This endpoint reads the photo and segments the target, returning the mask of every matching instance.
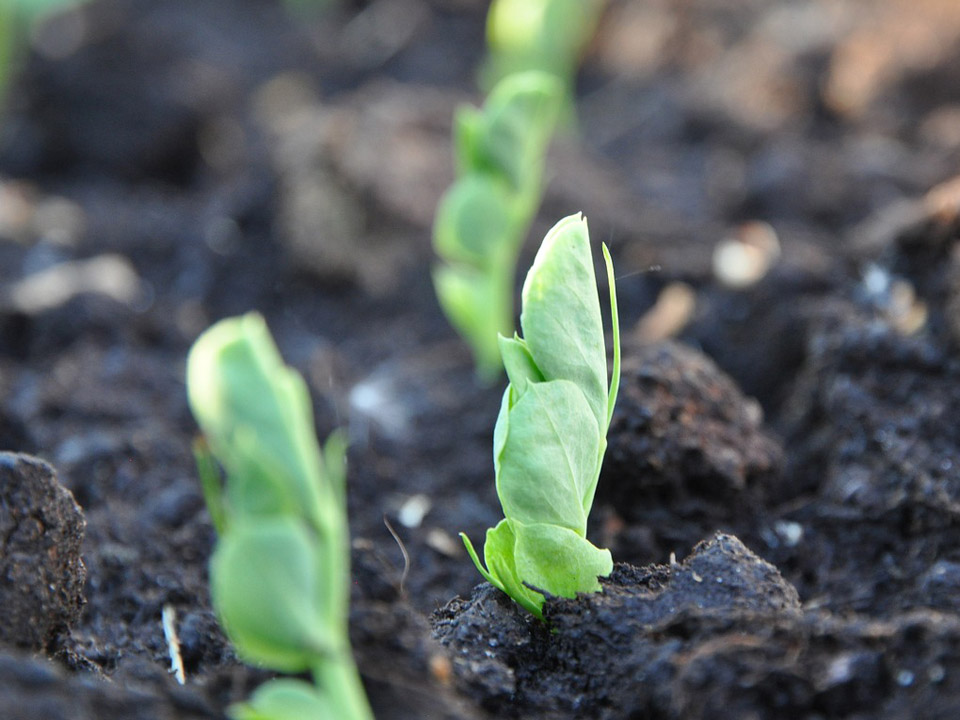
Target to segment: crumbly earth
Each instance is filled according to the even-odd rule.
[[[597,489],[598,502],[615,510],[605,523],[627,524],[631,528],[610,541],[620,540],[615,557],[627,556],[637,562],[664,557],[681,550],[720,527],[745,526],[764,512],[767,498],[780,476],[783,452],[778,441],[763,426],[763,410],[755,400],[744,397],[733,381],[703,354],[671,341],[629,349],[622,368],[620,394],[608,434],[608,447],[603,466],[603,482]]]
[[[701,545],[681,564],[640,568],[620,564],[604,582],[602,593],[582,595],[575,600],[551,599],[544,608],[544,624],[536,620],[487,583],[479,587],[467,601],[456,599],[434,615],[435,635],[450,651],[458,681],[484,708],[501,717],[629,717],[669,710],[671,699],[668,689],[677,675],[684,675],[681,657],[695,654],[710,642],[738,634],[745,637],[754,627],[801,617],[797,591],[782,579],[776,569],[749,551],[736,537],[720,534]]]
[[[86,572],[80,555],[85,523],[82,513],[69,491],[59,484],[55,471],[47,464],[28,455],[0,451],[0,575],[4,580],[0,593],[0,607],[4,608],[0,622],[0,643],[37,651],[50,649],[79,617],[83,604],[82,593]]]
[[[520,687],[525,718],[646,717],[954,718],[960,709],[960,618],[958,374],[960,275],[957,198],[960,7],[954,0],[853,0],[843,3],[610,1],[577,82],[578,127],[552,148],[546,192],[531,240],[567,214],[582,210],[615,259],[624,343],[624,386],[589,533],[622,563],[598,596],[549,603],[552,635],[480,581],[456,534],[479,538],[500,518],[489,451],[502,385],[482,386],[432,296],[430,224],[439,193],[451,182],[450,121],[457,103],[476,100],[487,3],[481,0],[343,0],[325,14],[293,16],[279,0],[93,0],[39,32],[11,84],[0,129],[0,447],[48,461],[87,518],[80,553],[87,572],[82,611],[71,598],[53,624],[30,630],[31,658],[8,635],[0,644],[0,716],[7,718],[217,718],[270,674],[239,663],[209,607],[206,564],[215,542],[189,450],[195,430],[183,395],[183,361],[192,340],[215,319],[253,309],[263,312],[284,354],[311,386],[319,434],[345,426],[351,441],[348,493],[355,575],[350,633],[377,718],[488,718],[511,713]],[[770,270],[753,284],[733,288],[712,262],[716,242],[771,237],[780,245]],[[706,587],[670,556],[705,559],[705,548],[740,580]],[[173,610],[187,682],[177,684],[161,619],[165,607]],[[666,344],[648,337],[653,310],[672,321]],[[496,648],[449,642],[457,633],[506,640]],[[77,573],[54,562],[56,579],[76,599]],[[45,524],[29,551],[43,553],[56,523]],[[446,648],[432,634],[429,618],[440,607]],[[69,530],[56,558],[76,557]],[[2,511],[23,514],[31,501],[24,497]],[[655,614],[682,596],[686,610]],[[526,268],[536,247],[529,242],[518,265]],[[20,594],[9,607],[39,609]],[[509,658],[510,639],[530,641]]]

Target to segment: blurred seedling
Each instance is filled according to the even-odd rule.
[[[229,709],[234,720],[299,720],[303,718],[341,718],[345,720],[373,720],[352,655],[347,628],[350,579],[345,483],[345,440],[339,432],[333,432],[322,449],[317,444],[310,398],[303,378],[284,363],[261,316],[252,314],[220,321],[198,337],[186,361],[188,401],[204,437],[195,447],[206,502],[219,537],[210,565],[211,596],[215,608],[241,659],[285,673],[311,673],[314,684],[298,679],[277,678],[259,686],[249,701]],[[217,460],[226,474],[222,485]]]

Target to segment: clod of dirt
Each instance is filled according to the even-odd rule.
[[[693,657],[713,646],[744,641],[756,628],[801,618],[797,591],[781,577],[776,568],[757,557],[734,536],[719,534],[699,544],[683,564],[639,568],[620,564],[603,583],[603,593],[581,595],[574,599],[551,598],[543,608],[547,624],[541,624],[489,584],[480,585],[469,600],[456,599],[434,615],[434,634],[450,650],[457,683],[487,710],[506,717],[568,718],[573,717],[610,718],[639,717],[642,713],[666,710],[673,704],[670,688],[684,657]]]
[[[713,718],[753,718],[771,720],[782,718],[879,718],[891,720],[943,719],[957,717],[956,680],[960,659],[957,649],[960,630],[956,617],[921,610],[880,621],[859,616],[841,617],[815,612],[798,621],[777,617],[751,627],[749,633],[731,633],[676,657],[676,670],[669,688],[669,706],[662,711],[641,717],[681,718],[685,720],[709,720]]]
[[[598,503],[612,505],[625,520],[648,528],[659,542],[632,552],[653,558],[686,547],[726,523],[741,522],[757,514],[780,470],[783,452],[778,443],[762,426],[763,413],[758,403],[742,394],[733,381],[703,354],[671,341],[641,348],[624,358],[619,398],[608,436],[609,444],[597,493]]]
[[[52,467],[32,456],[0,451],[0,577],[3,581],[0,585],[0,642],[34,650],[48,650],[79,616],[84,601],[82,593],[86,571],[80,555],[85,525],[83,513],[68,490],[60,485]]]
[[[791,459],[785,473],[790,494],[778,499],[794,507],[787,518],[803,528],[803,540],[791,548],[773,548],[771,558],[795,581],[805,597],[818,597],[820,606],[835,610],[885,613],[922,606],[952,611],[957,605],[953,588],[960,587],[960,577],[955,568],[960,512],[960,452],[957,447],[955,418],[960,410],[960,369],[954,356],[929,333],[906,336],[877,314],[857,305],[838,301],[824,306],[808,340],[808,363],[798,381],[790,404],[796,414],[788,424]]]

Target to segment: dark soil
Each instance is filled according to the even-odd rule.
[[[85,522],[82,513],[70,493],[59,484],[54,471],[50,466],[29,456],[2,452],[0,458],[0,574],[5,580],[0,596],[5,618],[0,631],[0,640],[5,644],[41,651],[55,646],[60,638],[79,617],[83,602],[82,593],[86,572],[80,555]]]
[[[603,583],[603,592],[564,602],[553,600],[544,607],[546,625],[532,618],[488,584],[479,587],[468,601],[454,600],[433,617],[437,636],[451,652],[458,680],[481,705],[498,716],[525,717],[533,710],[545,717],[617,718],[667,714],[674,700],[669,689],[676,675],[684,676],[683,656],[701,653],[709,642],[717,642],[718,629],[746,645],[749,632],[758,626],[801,617],[797,591],[782,579],[774,567],[756,557],[733,536],[720,535],[699,545],[682,565],[638,567],[619,565]]]
[[[378,718],[953,718],[960,715],[960,264],[960,108],[960,6],[953,0],[611,2],[578,80],[579,134],[554,144],[545,201],[519,266],[526,267],[543,232],[560,217],[583,210],[616,261],[625,352],[622,388],[590,531],[621,562],[599,595],[548,602],[542,626],[480,580],[456,536],[478,537],[500,518],[489,452],[502,386],[482,387],[435,302],[430,280],[430,225],[437,198],[451,180],[450,127],[456,104],[474,100],[487,3],[476,0],[344,1],[328,13],[297,18],[273,0],[94,0],[43,28],[15,78],[0,126],[0,449],[31,455],[0,462],[0,715],[4,718],[216,718],[270,675],[239,663],[210,610],[206,566],[215,540],[190,455],[194,432],[183,388],[184,357],[196,335],[218,318],[256,308],[265,315],[284,355],[309,381],[320,435],[344,426],[350,436],[349,499],[354,577],[351,631],[357,660]],[[762,248],[772,235],[780,245],[753,279],[738,286],[712,264],[716,244],[726,239]],[[177,630],[186,683],[173,678],[164,613]]]

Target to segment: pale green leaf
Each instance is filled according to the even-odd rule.
[[[500,408],[494,429],[493,440],[493,453],[495,476],[499,478],[500,472],[500,458],[509,433],[509,412],[511,405],[512,388],[509,384],[502,395]]]
[[[275,679],[260,685],[246,703],[231,706],[228,713],[233,720],[332,720],[335,716],[334,709],[329,701],[311,685],[301,680],[285,679]]]
[[[544,523],[559,525],[581,534],[587,529],[582,499],[593,491],[600,455],[600,436],[592,412],[579,388],[570,381],[558,380],[531,384],[509,411],[509,427],[500,457],[500,470],[497,477],[497,491],[506,518],[527,524]]]
[[[613,570],[612,558],[609,550],[597,548],[582,536],[560,526],[547,524],[525,524],[514,522],[513,528],[516,539],[514,561],[517,574],[527,584],[556,596],[571,598],[581,592],[594,592],[600,590],[598,576],[608,576]]]
[[[483,108],[484,129],[478,138],[477,153],[489,169],[500,172],[516,190],[527,190],[531,185],[539,186],[544,156],[554,129],[562,98],[562,89],[558,80],[545,72],[530,71],[505,77],[491,92]]]
[[[498,339],[500,352],[504,367],[514,393],[513,398],[514,402],[521,396],[530,382],[543,382],[544,378],[534,361],[524,340],[515,334],[512,339],[501,335]]]
[[[318,590],[322,572],[313,536],[303,521],[292,517],[258,517],[255,522],[235,522],[220,540],[211,561],[210,579],[213,602],[238,653],[247,660],[286,672],[298,672],[308,669],[317,656],[329,652],[332,645]]]
[[[510,521],[505,519],[494,528],[488,529],[485,540],[484,553],[489,572],[500,582],[493,582],[514,600],[540,618],[543,599],[543,595],[525,586],[517,570],[515,562],[515,546],[516,540]]]
[[[606,434],[608,409],[607,368],[601,313],[586,221],[581,215],[572,215],[558,222],[547,235],[526,278],[522,293],[523,307],[521,318],[524,339],[537,366],[547,380],[562,379],[572,381],[580,388],[593,412],[598,432]]]
[[[491,53],[485,72],[487,83],[511,73],[529,69],[536,69],[551,73],[572,83],[572,76],[582,50],[594,32],[602,5],[602,0],[494,0],[488,13],[487,38]]]
[[[489,175],[469,174],[457,180],[446,192],[439,203],[434,224],[434,246],[438,254],[449,262],[462,262],[478,268],[490,269],[502,262],[498,258],[505,252],[513,253],[512,242],[504,243],[511,233],[511,220],[510,216],[512,201],[509,191],[503,181]],[[475,312],[482,312],[487,308],[475,308]]]
[[[252,313],[242,317],[223,320],[211,327],[196,341],[189,354],[187,364],[187,389],[191,408],[213,451],[230,475],[238,477],[243,490],[231,493],[231,500],[241,504],[230,509],[234,512],[261,512],[287,506],[291,500],[301,507],[314,508],[318,506],[322,482],[319,475],[320,461],[308,392],[302,378],[284,364],[261,316]],[[262,493],[274,493],[278,495],[271,500]],[[248,492],[247,486],[256,486],[256,492]],[[252,506],[244,506],[249,498]]]
[[[611,256],[606,244],[602,244],[602,249],[608,282],[612,330],[613,362],[608,394],[607,429],[611,422],[617,399],[619,388],[621,369],[621,355],[619,321],[615,274]]]
[[[477,170],[483,163],[478,155],[479,137],[483,130],[483,114],[480,109],[467,105],[461,105],[455,111],[453,126],[453,143],[456,166],[455,170],[458,177],[464,176]]]
[[[467,551],[469,556],[482,576],[490,583],[505,593],[506,589],[497,577],[494,576],[488,571],[480,560],[476,551],[472,543],[469,538],[465,533],[461,532],[459,535]]]

